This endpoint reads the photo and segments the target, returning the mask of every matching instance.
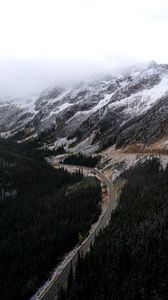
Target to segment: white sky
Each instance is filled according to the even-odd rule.
[[[16,95],[37,93],[42,89],[55,82],[65,81],[81,78],[87,75],[106,70],[141,61],[156,60],[157,62],[168,63],[168,42],[167,38],[168,30],[168,1],[162,0],[0,0],[0,95]]]

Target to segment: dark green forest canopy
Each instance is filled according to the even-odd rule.
[[[16,144],[8,141],[0,140],[0,279],[0,299],[7,300],[29,299],[36,290],[48,277],[50,273],[57,264],[63,255],[74,247],[78,242],[78,235],[86,236],[92,223],[96,221],[100,212],[101,190],[100,184],[96,178],[84,178],[79,172],[75,174],[71,174],[64,170],[57,170],[47,164],[40,152],[31,148],[30,145],[20,144]]]
[[[100,155],[94,156],[87,156],[83,154],[79,153],[80,154],[76,154],[68,155],[63,161],[63,163],[66,164],[75,165],[86,166],[94,168],[100,160],[101,158],[101,156]]]
[[[79,259],[76,275],[76,279],[69,287],[67,293],[62,293],[61,299],[76,300],[138,300],[142,299],[149,300],[163,300],[168,299],[168,201],[168,168],[163,170],[158,160],[152,159],[124,173],[121,178],[127,181],[122,192],[118,206],[112,214],[110,224],[97,239],[95,244],[88,255],[85,259]]]

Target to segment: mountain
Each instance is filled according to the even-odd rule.
[[[26,132],[26,127],[30,128],[31,125],[30,125],[35,115],[34,110],[36,97],[31,97],[27,98],[8,98],[0,99],[0,136],[6,138],[14,135],[20,131],[22,130]]]
[[[93,152],[114,144],[118,147],[130,147],[130,145],[141,145],[142,148],[160,141],[160,145],[165,147],[167,146],[168,120],[168,65],[158,64],[152,61],[148,63],[128,68],[126,70],[111,75],[101,76],[86,82],[82,82],[70,88],[65,88],[55,87],[43,91],[39,97],[28,99],[15,99],[11,101],[4,100],[0,104],[0,132],[1,136],[11,136],[20,141],[31,139],[39,140],[43,144],[47,144],[56,148],[61,145],[65,145],[71,149],[78,150],[84,150],[88,152]]]

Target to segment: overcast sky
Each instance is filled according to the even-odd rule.
[[[144,61],[154,60],[163,63],[168,63],[168,0],[0,0],[0,96],[16,96],[37,94],[43,89],[54,84],[76,80],[103,71],[109,71],[116,68]]]

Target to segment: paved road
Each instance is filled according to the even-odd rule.
[[[98,221],[97,221],[96,225],[82,244],[74,249],[71,253],[71,254],[61,271],[58,275],[53,277],[42,291],[34,298],[32,299],[43,300],[57,300],[58,296],[58,291],[60,287],[64,287],[66,286],[69,273],[72,266],[73,270],[74,270],[76,266],[79,254],[84,256],[89,250],[91,245],[93,244],[96,236],[99,232],[102,229],[107,225],[110,219],[112,210],[114,207],[114,196],[112,186],[112,182],[102,173],[99,170],[81,166],[60,165],[68,169],[74,167],[74,169],[80,169],[89,172],[96,177],[107,186],[109,198],[107,207],[103,215],[100,216]]]

